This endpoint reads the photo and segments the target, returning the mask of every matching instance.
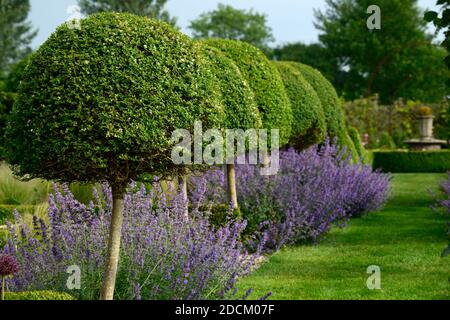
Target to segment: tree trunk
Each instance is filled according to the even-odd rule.
[[[227,164],[227,175],[228,193],[228,197],[229,201],[233,207],[233,209],[237,209],[239,208],[238,204],[236,186],[235,165],[233,164]]]
[[[184,213],[186,218],[189,218],[189,204],[187,188],[187,176],[183,175],[185,176],[178,177],[178,179],[179,189],[182,194],[183,202],[184,200],[185,209]]]
[[[263,155],[263,167],[265,168],[269,168],[270,164],[269,152],[267,151],[265,151]]]
[[[100,300],[113,300],[115,287],[116,277],[118,267],[121,241],[121,234],[123,221],[124,199],[124,190],[112,186],[113,204],[108,245],[108,255],[107,264],[103,280],[103,283],[101,291]]]

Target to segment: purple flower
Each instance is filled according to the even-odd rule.
[[[19,272],[19,266],[15,258],[10,255],[5,254],[1,254],[3,255],[0,255],[0,276],[4,277],[7,276],[11,276]]]
[[[291,150],[280,152],[280,170],[277,175],[268,177],[260,175],[259,166],[247,165],[236,165],[236,173],[239,208],[249,223],[245,233],[252,234],[256,231],[260,231],[260,236],[255,243],[264,242],[266,251],[278,250],[282,245],[310,240],[316,241],[331,228],[333,224],[344,225],[349,218],[369,213],[380,208],[386,202],[390,189],[390,176],[377,172],[373,172],[370,167],[359,164],[353,164],[347,159],[343,159],[343,152],[336,146],[327,141],[322,145],[313,147],[302,152]],[[227,202],[225,177],[222,169],[214,169],[202,176],[193,178],[190,197],[195,206],[197,199],[197,190],[205,190],[206,201],[213,205]]]
[[[214,227],[208,220],[208,213],[200,211],[194,207],[188,220],[184,217],[183,194],[177,194],[166,197],[161,187],[156,183],[149,190],[142,185],[136,183],[131,185],[124,199],[124,222],[122,232],[123,239],[116,285],[116,299],[143,299],[148,300],[171,299],[217,299],[222,291],[229,298],[238,277],[246,276],[256,265],[256,258],[249,258],[243,245],[238,239],[246,224],[242,222],[231,221],[219,228]],[[1,252],[15,257],[20,265],[20,270],[13,279],[6,279],[8,287],[15,291],[49,290],[67,292],[67,266],[78,265],[82,272],[83,290],[70,292],[81,299],[97,299],[102,281],[102,274],[104,270],[112,202],[111,191],[107,185],[102,185],[100,189],[94,192],[94,201],[86,206],[76,201],[67,188],[55,185],[53,194],[49,195],[49,222],[35,220],[29,228],[24,221],[20,221],[18,229],[10,225],[11,238]]]

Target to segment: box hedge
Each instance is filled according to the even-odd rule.
[[[418,173],[422,172],[429,173],[443,173],[450,170],[450,150],[444,150],[440,151],[377,151],[373,153],[373,169],[380,169],[385,172],[398,173]]]
[[[14,301],[25,300],[31,301],[38,300],[46,300],[63,301],[74,300],[76,299],[67,293],[62,293],[50,291],[31,291],[27,292],[18,292],[20,293],[12,292],[5,292],[5,300],[10,300]]]
[[[314,89],[305,79],[300,72],[288,62],[278,62],[274,62],[280,73],[290,100],[293,114],[292,134],[291,135],[290,144],[298,150],[304,149],[314,144],[322,142],[325,139],[327,130],[324,112],[322,106],[320,99]]]
[[[280,145],[284,145],[288,143],[291,136],[291,129],[293,118],[290,102],[280,75],[276,67],[271,63],[263,52],[257,48],[245,42],[233,40],[215,39],[207,39],[206,43],[220,50],[229,58],[233,60],[250,86],[254,93],[257,105],[262,118],[263,129],[280,129]]]

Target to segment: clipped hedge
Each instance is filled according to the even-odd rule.
[[[18,293],[14,292],[5,292],[5,300],[11,300],[15,301],[24,300],[32,301],[39,300],[49,300],[60,301],[77,300],[67,293],[62,293],[50,291],[30,291],[28,292],[22,292]]]
[[[325,139],[327,131],[325,117],[320,99],[314,89],[305,79],[300,72],[288,62],[274,62],[280,73],[290,100],[293,114],[292,136],[289,144],[299,150],[305,149],[310,146],[321,142]]]
[[[224,128],[229,129],[241,129],[245,130],[254,128],[256,129],[262,127],[262,122],[253,92],[248,83],[244,78],[233,60],[229,59],[225,54],[218,49],[209,45],[204,41],[199,41],[204,55],[215,78],[215,83],[218,87],[219,96],[223,106],[225,115]]]
[[[207,39],[206,43],[220,50],[229,58],[233,60],[239,69],[253,91],[258,108],[262,118],[263,129],[280,129],[280,145],[284,145],[288,143],[291,136],[291,129],[293,118],[290,102],[280,75],[277,69],[268,59],[264,53],[257,48],[247,43],[233,40],[215,39]]]
[[[344,115],[339,98],[332,84],[317,70],[309,66],[300,63],[292,62],[290,65],[299,70],[304,77],[314,89],[321,101],[325,116],[327,127],[327,132],[330,137],[335,137],[342,138],[341,133],[345,128],[345,124]]]
[[[450,170],[450,150],[444,150],[440,151],[376,151],[373,155],[373,169],[380,169],[385,172],[398,173],[418,173],[422,172],[429,173],[444,173]]]
[[[164,22],[124,13],[100,13],[81,20],[81,29],[70,28],[65,24],[61,25],[33,55],[23,75],[18,97],[6,131],[6,144],[8,162],[18,168],[17,175],[44,178],[48,180],[88,182],[107,181],[119,185],[148,172],[155,174],[168,174],[184,169],[171,161],[171,153],[173,145],[172,134],[174,130],[182,128],[193,132],[195,120],[202,121],[204,130],[221,127],[223,119],[223,109],[213,88],[214,79],[201,54],[199,46],[191,39]]]

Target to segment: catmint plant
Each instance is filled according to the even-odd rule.
[[[328,141],[321,145],[312,147],[302,152],[291,149],[280,153],[280,172],[275,176],[268,177],[259,175],[259,167],[250,165],[239,165],[236,169],[240,209],[248,224],[245,233],[251,234],[260,230],[267,250],[276,250],[285,244],[307,241],[316,241],[336,223],[344,224],[349,218],[362,215],[380,208],[387,199],[390,188],[390,176],[379,172],[374,172],[370,167],[360,164],[352,164],[350,160],[344,157],[345,151]],[[202,176],[192,178],[191,198],[192,204],[208,202],[212,205],[225,202],[224,175],[220,170],[212,170]],[[202,198],[197,197],[202,194]]]
[[[249,273],[254,268],[257,255],[249,255],[238,237],[247,226],[244,221],[235,222],[230,220],[226,225],[218,228],[212,226],[205,213],[193,208],[188,219],[184,214],[184,197],[170,188],[164,192],[156,182],[150,187],[133,183],[128,189],[124,199],[124,220],[122,230],[123,239],[117,277],[115,299],[148,299],[152,300],[169,299],[220,299],[230,297],[234,291],[236,280]],[[21,270],[13,279],[6,280],[13,291],[45,290],[67,292],[79,299],[96,299],[100,293],[102,274],[106,261],[108,232],[112,207],[111,189],[106,185],[94,193],[94,201],[86,206],[76,200],[65,185],[54,186],[54,193],[49,196],[49,223],[35,217],[32,225],[28,227],[16,212],[16,225],[9,224],[10,238],[3,252],[16,258]],[[67,287],[67,266],[78,265],[81,270],[81,290],[70,291]]]

